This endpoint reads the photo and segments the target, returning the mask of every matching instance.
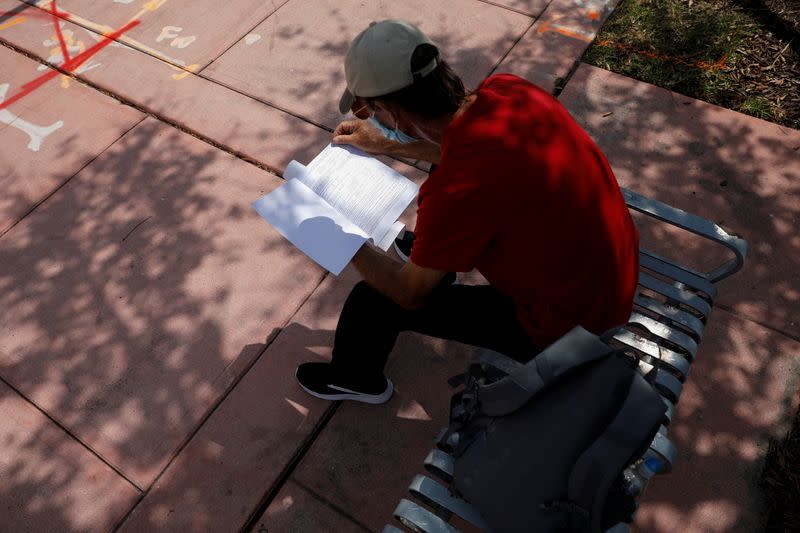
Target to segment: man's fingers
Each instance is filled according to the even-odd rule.
[[[337,135],[333,135],[335,136],[331,139],[334,144],[351,144],[352,142],[353,136],[349,134],[341,134]]]
[[[357,129],[358,125],[358,121],[346,121],[339,124],[335,129],[333,133],[334,136],[351,134]]]

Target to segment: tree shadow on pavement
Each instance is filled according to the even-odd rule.
[[[800,327],[795,321],[800,308],[797,273],[800,268],[800,244],[795,231],[800,213],[796,146],[800,145],[800,133],[747,117],[584,65],[568,84],[560,99],[605,152],[620,182],[635,191],[721,224],[727,231],[748,240],[749,252],[744,270],[718,285],[717,308],[712,315],[669,434],[680,452],[673,475],[654,481],[637,520],[642,530],[751,531],[759,528],[761,507],[757,483],[768,437],[785,431],[787,418],[795,410],[791,400],[800,380]],[[637,217],[642,247],[696,268],[706,269],[731,257],[720,248],[668,226]]]
[[[251,201],[281,183],[277,178],[152,119],[145,120],[0,239],[0,376],[126,477],[137,491],[147,489],[207,413],[261,350],[241,350],[241,346],[263,336],[263,331],[281,327],[319,282],[323,274],[248,208]],[[101,503],[81,500],[82,453],[90,456],[88,450],[70,451],[52,466],[52,425],[48,423],[14,444],[22,455],[6,457],[2,494],[14,504],[2,522],[12,529],[42,526],[42,530],[61,522],[60,531],[108,528],[131,506],[130,493],[102,494]],[[43,491],[51,495],[45,503],[34,503]],[[4,387],[2,397],[11,400],[16,394]],[[80,521],[93,512],[93,521],[87,526]]]

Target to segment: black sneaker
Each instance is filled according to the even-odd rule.
[[[350,400],[373,404],[381,404],[387,402],[393,394],[393,383],[383,376],[370,382],[359,382],[343,379],[334,372],[330,363],[311,362],[298,365],[296,372],[296,378],[301,387],[307,392],[315,397],[327,400]]]
[[[415,234],[411,231],[405,231],[402,237],[396,238],[394,242],[394,248],[396,252],[404,262],[408,262],[411,254],[411,252],[415,238]]]

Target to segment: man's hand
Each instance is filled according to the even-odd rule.
[[[349,120],[339,124],[333,132],[333,143],[338,144],[348,144],[361,149],[368,153],[375,155],[380,154],[388,154],[391,149],[391,145],[397,144],[387,139],[379,130],[363,120]]]
[[[433,143],[423,140],[407,144],[402,144],[389,140],[376,128],[364,120],[348,120],[339,124],[334,131],[332,142],[336,144],[348,144],[359,148],[372,155],[385,155],[393,157],[401,157],[413,160],[420,160],[438,164],[441,156],[440,147]]]

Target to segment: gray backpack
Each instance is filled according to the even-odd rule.
[[[452,490],[476,507],[495,533],[573,531],[599,532],[631,514],[635,508],[632,497],[626,496],[621,487],[621,472],[645,452],[662,422],[666,407],[655,389],[637,369],[636,359],[609,346],[610,333],[600,338],[577,326],[525,365],[495,353],[480,355],[467,374],[454,378],[465,387],[452,397],[449,427],[438,444],[455,457]]]

